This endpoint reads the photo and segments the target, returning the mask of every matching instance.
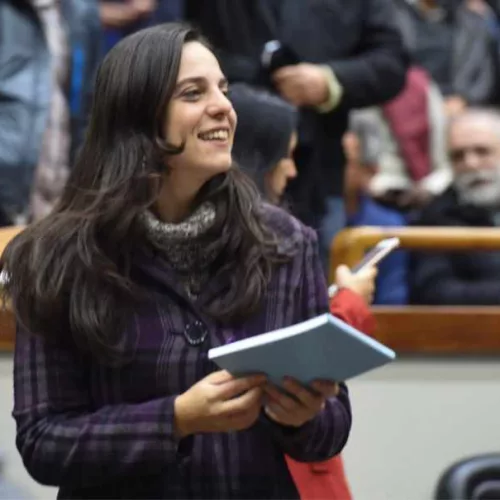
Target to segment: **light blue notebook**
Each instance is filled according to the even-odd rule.
[[[281,385],[283,377],[290,376],[308,386],[315,378],[336,381],[344,381],[384,365],[395,359],[395,352],[330,314],[324,314],[301,323],[218,347],[209,350],[208,357],[220,367],[237,376],[255,373],[265,373],[274,384]]]

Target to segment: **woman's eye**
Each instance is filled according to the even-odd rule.
[[[183,93],[183,97],[187,98],[189,100],[194,100],[198,98],[201,94],[201,91],[197,89],[193,89],[191,90],[186,91]]]

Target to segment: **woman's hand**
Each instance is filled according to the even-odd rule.
[[[352,273],[348,267],[344,265],[340,265],[336,270],[335,284],[340,288],[347,288],[363,297],[368,304],[372,304],[375,291],[375,279],[377,275],[377,268],[374,266],[368,267],[359,271],[356,273]]]
[[[337,383],[325,381],[316,381],[312,383],[312,390],[306,388],[293,379],[286,378],[283,384],[283,388],[291,395],[284,394],[274,386],[270,384],[266,384],[264,391],[268,397],[268,402],[265,407],[265,411],[268,417],[279,424],[292,427],[300,427],[311,420],[323,409],[326,399],[337,395],[339,391],[339,387]]]
[[[259,375],[242,378],[235,378],[226,371],[218,371],[209,375],[197,383],[184,393],[177,397],[175,401],[175,420],[177,436],[182,437],[197,433],[224,432],[241,430],[246,429],[253,425],[259,416],[262,406],[263,386],[266,382],[266,376]]]

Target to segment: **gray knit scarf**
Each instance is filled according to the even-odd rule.
[[[162,222],[154,215],[148,211],[144,213],[144,220],[146,225],[148,236],[163,252],[162,257],[178,274],[184,286],[186,292],[192,299],[197,297],[208,278],[209,268],[219,253],[219,248],[209,252],[205,248],[203,238],[215,222],[216,214],[215,206],[210,202],[206,202],[201,205],[187,218],[182,222],[177,224]]]

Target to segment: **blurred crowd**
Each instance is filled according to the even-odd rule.
[[[500,225],[500,6],[498,0],[172,0],[3,0],[0,4],[0,225],[25,224],[46,216],[59,198],[84,134],[98,64],[119,40],[145,27],[181,19],[197,26],[215,48],[230,85],[230,94],[239,119],[233,157],[252,176],[270,202],[283,205],[318,232],[325,268],[332,239],[345,227],[422,225],[426,226],[493,227]],[[500,298],[500,252],[411,253],[396,251],[379,266],[375,304],[499,304]]]

